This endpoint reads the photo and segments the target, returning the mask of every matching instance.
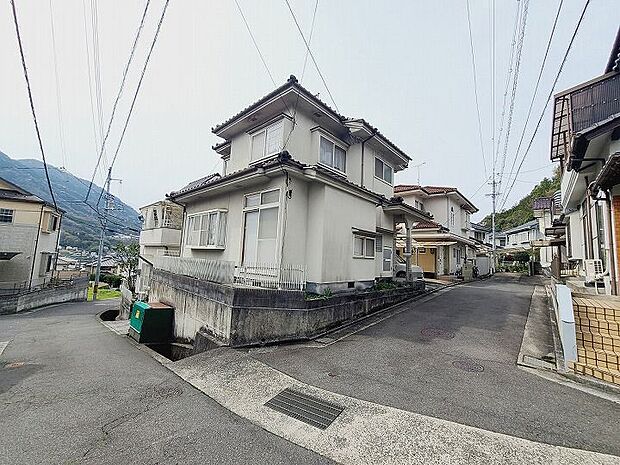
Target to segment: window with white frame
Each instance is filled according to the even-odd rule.
[[[0,208],[0,223],[11,223],[13,222],[14,210],[12,209]]]
[[[244,226],[243,255],[242,260],[244,264],[272,264],[277,262],[277,246],[279,219],[280,190],[276,189],[245,195],[244,200]]]
[[[321,136],[320,139],[320,162],[344,173],[346,172],[346,150],[325,137]]]
[[[369,237],[358,235],[354,235],[353,258],[375,258],[375,239]]]
[[[41,230],[45,233],[51,233],[57,230],[59,222],[59,216],[54,214],[50,212],[45,212],[43,217]]]
[[[284,120],[280,120],[256,132],[251,135],[251,161],[255,161],[271,155],[279,153],[282,150],[284,134]]]
[[[393,184],[393,168],[389,165],[379,158],[375,158],[375,177],[376,177],[386,182],[391,185]]]
[[[386,245],[383,249],[383,257],[382,261],[383,265],[382,269],[385,273],[392,270],[392,248]]]
[[[450,226],[454,226],[455,224],[455,216],[454,207],[450,207]]]
[[[187,222],[187,226],[186,245],[194,248],[221,249],[225,248],[226,238],[227,211],[222,209],[217,209],[190,215],[188,215]]]

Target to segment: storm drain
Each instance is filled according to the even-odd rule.
[[[477,373],[484,372],[484,366],[475,362],[467,360],[459,360],[451,362],[454,367],[467,372],[475,372]]]
[[[426,337],[433,338],[451,339],[455,337],[455,333],[451,331],[445,330],[441,328],[432,327],[428,327],[423,329],[420,331],[421,335]]]
[[[320,399],[287,388],[265,403],[265,406],[315,427],[322,429],[326,429],[340,414],[344,408],[324,401]]]

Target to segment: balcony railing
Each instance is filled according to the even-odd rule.
[[[620,114],[620,74],[616,74],[606,77],[602,77],[560,94],[555,97],[551,147],[551,161],[565,159],[569,154],[573,137],[578,133],[586,129],[596,127],[615,115]]]

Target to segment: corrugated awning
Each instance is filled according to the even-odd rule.
[[[595,181],[595,186],[603,190],[607,190],[620,183],[620,152],[617,152],[611,155],[599,173]]]
[[[429,242],[417,241],[411,245],[415,248],[422,247],[431,247],[448,246],[457,244],[457,242],[455,241],[441,241]]]

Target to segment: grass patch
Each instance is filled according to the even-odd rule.
[[[103,289],[99,289],[98,292],[97,300],[103,300],[116,298],[121,296],[121,292],[119,290]],[[92,302],[93,298],[93,288],[89,286],[87,300]]]

